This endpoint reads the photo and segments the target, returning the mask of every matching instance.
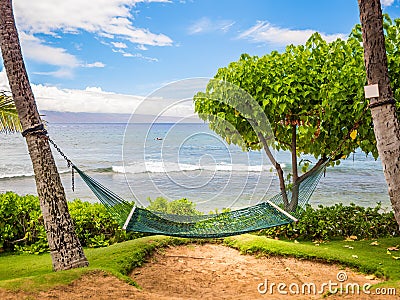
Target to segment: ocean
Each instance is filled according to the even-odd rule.
[[[204,123],[150,124],[86,124],[48,124],[48,131],[51,137],[75,165],[125,199],[132,200],[146,207],[149,198],[154,199],[159,196],[172,200],[186,198],[196,203],[198,209],[204,212],[228,207],[234,209],[256,204],[279,192],[278,179],[265,155],[258,151],[243,152],[239,147],[227,144]],[[391,210],[390,203],[380,161],[376,161],[359,151],[337,166],[328,168],[310,201],[311,206],[354,203],[363,206],[375,206],[377,202],[381,202],[384,209]],[[2,134],[0,142],[0,192],[13,191],[19,194],[36,194],[33,172],[26,145],[20,134]],[[75,192],[71,188],[71,174],[65,162],[57,152],[53,151],[69,201],[77,198],[93,202],[97,200],[90,190],[76,175]],[[286,171],[290,166],[290,155],[285,152],[274,153]]]

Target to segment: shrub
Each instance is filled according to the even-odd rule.
[[[116,220],[114,219],[103,205],[99,203],[84,202],[79,199],[76,199],[68,204],[69,211],[75,226],[75,230],[82,245],[89,247],[100,247],[107,246],[114,243],[136,238],[142,236],[142,235],[131,232],[127,232],[121,228]]]
[[[309,205],[302,216],[297,223],[292,223],[287,225],[261,230],[258,234],[276,238],[300,239],[313,241],[318,240],[327,240],[337,238],[345,238],[351,236],[357,236],[358,239],[397,236],[399,235],[398,226],[395,220],[393,212],[381,212],[381,204],[379,203],[374,207],[362,207],[351,203],[348,207],[341,204],[337,204],[325,207],[320,205],[316,210]]]
[[[149,205],[147,208],[149,210],[161,212],[170,214],[185,215],[201,215],[202,213],[196,209],[196,204],[192,202],[185,198],[180,199],[169,202],[169,201],[162,197],[158,197],[154,200],[149,199],[148,197]]]
[[[33,253],[38,254],[49,250],[41,212],[38,197],[30,195],[20,196],[12,192],[8,192],[4,194],[0,194],[0,249],[8,251],[14,251]],[[73,221],[78,238],[83,246],[92,247],[100,247],[107,246],[111,244],[143,236],[143,234],[123,231],[101,203],[90,203],[76,199],[68,203],[69,211]]]
[[[168,200],[162,197],[158,197],[154,200],[151,200],[149,196],[147,199],[149,203],[149,204],[147,207],[148,210],[159,212],[167,213],[168,207]]]
[[[315,209],[310,206],[307,207],[299,222],[259,231],[257,234],[271,237],[308,240],[327,240],[337,238],[345,238],[353,235],[358,237],[358,239],[386,237],[399,235],[397,223],[394,218],[393,212],[382,212],[380,204],[373,208],[366,208],[352,204],[348,206],[337,204],[333,206],[324,207],[320,206]],[[20,196],[11,192],[0,194],[0,251],[15,251],[39,254],[48,250],[48,245],[38,198],[32,195]],[[115,243],[144,236],[144,234],[123,231],[101,203],[90,203],[76,199],[68,204],[70,213],[75,226],[76,232],[83,246],[90,247],[102,247]],[[185,198],[169,202],[161,196],[153,200],[149,199],[150,204],[147,209],[172,214],[199,215],[202,213],[196,210],[196,204]]]
[[[27,245],[36,244],[38,237],[42,237],[45,232],[38,198],[31,195],[21,197],[11,191],[4,194],[0,194],[0,249],[7,250],[13,250],[14,246],[18,246],[17,249],[21,249],[21,245]],[[44,252],[37,248],[34,252],[37,253]]]

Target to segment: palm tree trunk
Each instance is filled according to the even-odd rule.
[[[396,113],[395,102],[390,85],[390,80],[388,74],[387,61],[383,28],[381,5],[379,0],[358,0],[360,12],[360,17],[362,28],[365,66],[369,85],[378,84],[379,88],[379,97],[370,99],[370,108],[373,120],[375,137],[376,137],[378,152],[382,162],[385,178],[388,185],[388,192],[397,222],[400,226],[400,124]]]
[[[37,126],[42,124],[28,78],[23,59],[13,13],[11,0],[0,0],[0,35],[1,49],[5,67],[20,121],[25,132],[32,130],[25,136],[35,175],[36,184],[52,259],[53,267],[55,271],[87,266],[88,262],[75,232],[72,220],[68,211],[65,193],[51,151],[49,142],[44,130]]]

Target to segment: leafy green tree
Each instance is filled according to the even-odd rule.
[[[371,125],[371,116],[364,99],[363,87],[366,82],[365,71],[363,65],[363,49],[356,37],[350,37],[345,41],[338,39],[330,43],[323,40],[319,34],[315,32],[304,45],[294,46],[290,44],[282,54],[275,51],[261,57],[243,54],[237,62],[232,62],[226,67],[219,69],[213,80],[209,82],[205,92],[199,92],[194,96],[195,110],[202,119],[209,122],[209,126],[229,143],[233,143],[240,146],[245,150],[258,150],[263,148],[278,173],[282,195],[287,210],[292,212],[297,206],[299,184],[309,176],[313,170],[329,159],[338,164],[340,158],[348,156],[358,148],[377,157],[376,143]],[[272,155],[272,149],[290,151],[292,155],[292,169],[288,175],[284,176],[282,168]],[[300,155],[312,155],[317,160],[313,166],[306,160],[297,161]],[[266,130],[263,126],[269,120],[271,130]]]

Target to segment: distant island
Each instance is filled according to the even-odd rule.
[[[190,118],[183,119],[180,117],[169,117],[165,116],[157,117],[153,115],[136,115],[131,120],[131,114],[105,113],[72,112],[48,111],[44,110],[39,112],[43,118],[48,124],[55,123],[126,123],[129,121],[133,123],[151,123],[155,121],[158,123],[203,123],[203,121],[198,118],[194,116]]]

